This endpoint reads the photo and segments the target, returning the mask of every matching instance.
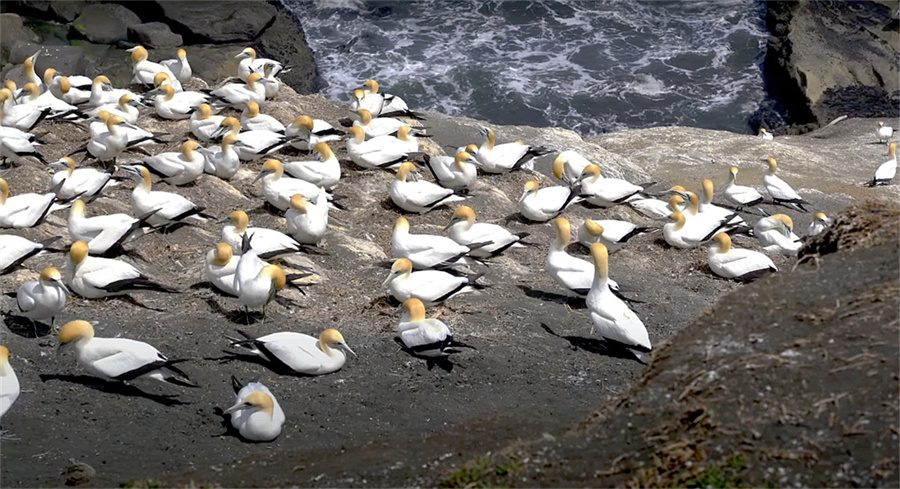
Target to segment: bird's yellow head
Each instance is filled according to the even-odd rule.
[[[89,251],[89,247],[87,243],[83,241],[75,241],[71,246],[69,256],[70,254],[70,260],[76,265],[81,263],[88,255]]]
[[[290,207],[296,211],[302,214],[306,214],[308,206],[308,200],[300,194],[298,193],[292,196],[290,200]]]
[[[417,298],[410,298],[403,303],[403,307],[408,315],[410,322],[418,322],[425,319],[425,307],[421,300]]]
[[[213,261],[216,265],[220,266],[224,266],[228,264],[231,260],[233,256],[233,249],[229,244],[225,243],[218,243],[216,246]]]
[[[247,214],[242,210],[235,210],[229,215],[229,219],[231,219],[235,224],[235,231],[239,234],[245,232],[249,224],[249,218]]]
[[[61,346],[84,338],[93,338],[94,334],[94,329],[89,322],[82,320],[75,320],[67,323],[59,330],[58,337],[58,341]]]

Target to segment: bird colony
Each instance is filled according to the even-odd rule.
[[[651,191],[651,186],[605,176],[600,165],[571,150],[534,146],[521,141],[500,143],[493,129],[482,127],[479,140],[446,156],[423,151],[418,139],[432,136],[421,127],[424,119],[398,96],[384,93],[374,79],[353,90],[345,121],[326,121],[301,112],[288,122],[265,114],[267,102],[278,95],[283,65],[248,48],[240,52],[236,77],[211,90],[188,90],[196,84],[184,48],[172,59],[152,63],[144,47],[131,48],[132,85],[117,89],[105,75],[93,78],[47,69],[40,77],[34,70],[37,54],[25,61],[26,84],[21,88],[8,80],[1,90],[0,156],[9,168],[0,182],[0,274],[28,266],[30,257],[53,251],[60,252],[59,266],[41,269],[39,279],[19,285],[10,315],[51,326],[61,350],[70,350],[85,372],[109,382],[133,382],[146,377],[184,387],[198,387],[190,378],[190,351],[161,351],[151,344],[127,338],[127,330],[113,338],[96,337],[90,317],[72,318],[65,311],[71,296],[94,301],[118,295],[187,293],[146,275],[124,258],[132,242],[152,233],[178,233],[186,225],[221,230],[219,241],[206,243],[208,253],[194,258],[216,292],[247,312],[262,311],[260,335],[240,329],[220,341],[237,355],[257,357],[285,374],[324,375],[340,370],[354,352],[338,330],[291,332],[286,325],[266,320],[267,306],[287,287],[310,274],[309,269],[291,273],[279,264],[287,257],[304,253],[314,259],[330,250],[322,246],[330,215],[353,203],[354,196],[340,196],[341,180],[359,172],[393,172],[389,186],[381,190],[393,203],[392,261],[381,285],[402,308],[395,334],[406,355],[442,363],[470,347],[454,338],[449,324],[427,315],[427,310],[487,287],[479,270],[499,255],[537,244],[497,223],[478,221],[479,209],[467,204],[478,179],[503,179],[510,171],[532,174],[535,158],[550,154],[554,186],[542,185],[540,177],[528,180],[514,210],[525,227],[548,222],[556,232],[543,267],[564,292],[584,298],[591,319],[584,329],[641,362],[653,348],[645,324],[609,273],[609,262],[634,236],[659,232],[673,253],[701,246],[707,248],[709,272],[728,280],[747,281],[777,270],[769,255],[795,255],[803,243],[789,215],[770,211],[781,206],[807,212],[808,203],[777,173],[780,162],[768,157],[762,184],[768,196],[738,182],[739,167],[731,167],[717,206],[711,180],[702,181],[700,195],[679,186]],[[190,201],[180,190],[202,178],[231,180],[241,169],[257,168],[258,202],[284,221],[280,229],[253,226],[244,208],[219,217],[206,214],[203,202]],[[283,410],[274,391],[259,382],[243,383],[233,376],[234,400],[223,399],[223,410],[238,436],[251,442],[276,439],[293,407]],[[601,209],[627,205],[647,218],[642,225],[613,219],[586,220],[573,231],[565,211],[578,203]],[[43,134],[75,126],[84,136],[83,144],[71,155],[49,162],[41,153]],[[6,347],[0,345],[0,417],[10,408],[21,391]],[[96,215],[90,204],[115,185],[130,186],[131,213]],[[35,243],[8,230],[52,225],[46,219],[55,213],[67,214],[67,238]],[[409,219],[443,206],[452,208],[445,236],[413,232]],[[16,192],[16,169],[24,165],[44,165],[51,174],[44,193]],[[876,138],[889,146],[890,159],[877,169],[870,185],[890,185],[897,166],[891,127],[879,125]],[[157,134],[140,127],[149,118],[190,121],[189,135]],[[832,221],[820,212],[809,224],[808,237],[824,232]],[[166,143],[180,143],[179,151],[163,152],[156,149]],[[300,154],[296,161],[281,161],[272,154]],[[579,246],[588,251],[586,259],[569,252]],[[737,237],[758,250],[735,246]],[[25,395],[37,395],[41,386],[30,386]],[[759,137],[770,141],[772,134],[763,130]]]

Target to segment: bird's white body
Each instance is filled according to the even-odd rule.
[[[580,225],[576,233],[578,242],[589,248],[591,244],[598,242],[604,244],[610,253],[618,250],[622,248],[628,240],[646,230],[630,222],[618,220],[593,220],[594,223],[602,227],[602,233],[598,236],[591,233],[588,229],[588,223],[586,221]]]
[[[40,155],[35,146],[39,145],[26,137],[20,137],[15,133],[28,134],[13,128],[9,128],[0,126],[3,129],[0,132],[0,158],[8,159],[15,163],[24,164],[26,157],[31,156],[40,159]],[[16,133],[11,132],[16,130]]]
[[[292,237],[302,244],[317,245],[327,232],[329,206],[326,198],[323,192],[318,195],[312,205],[307,205],[304,213],[292,206],[286,211],[285,216],[289,233]]]
[[[401,303],[411,298],[417,298],[422,301],[425,306],[429,307],[461,294],[474,291],[467,278],[454,275],[450,273],[438,270],[424,270],[399,275],[389,279],[388,286],[392,296]]]
[[[133,291],[127,288],[113,292],[106,290],[108,285],[119,281],[143,278],[144,276],[139,270],[130,264],[119,260],[90,256],[86,256],[80,263],[76,264],[71,260],[67,260],[65,272],[65,280],[68,286],[72,291],[85,298],[94,299],[127,294]]]
[[[635,198],[633,199],[628,199],[627,204],[641,214],[649,218],[657,220],[665,220],[672,212],[667,203],[661,200],[654,198]]]
[[[461,150],[455,157],[445,156],[430,156],[426,155],[426,164],[434,176],[438,184],[444,187],[456,190],[467,189],[471,189],[477,180],[477,174],[476,161],[471,155]]]
[[[319,142],[327,142],[338,141],[342,138],[340,134],[335,133],[335,128],[329,123],[320,119],[312,119],[312,129],[309,129],[296,121],[293,122],[285,128],[285,134],[290,140],[290,144],[297,149],[304,150],[310,150],[316,146]]]
[[[21,315],[32,320],[42,320],[54,318],[64,311],[67,300],[67,293],[62,283],[55,280],[45,280],[43,278],[39,281],[29,281],[22,284],[18,289],[16,296],[16,304]]]
[[[144,342],[123,338],[102,338],[85,337],[74,342],[75,353],[78,362],[88,373],[106,380],[118,380],[124,377],[130,377],[130,373],[156,363],[166,362],[168,359],[154,347]],[[164,381],[165,375],[159,369],[151,370],[140,377]]]
[[[348,154],[351,160],[360,167],[369,169],[384,168],[395,168],[405,161],[409,159],[410,147],[407,143],[394,136],[381,136],[366,140],[357,136],[348,139],[346,146]]]
[[[181,56],[171,59],[162,60],[159,64],[169,70],[174,75],[174,79],[183,84],[189,82],[193,74],[192,69],[185,54],[182,58]]]
[[[240,256],[236,255],[232,255],[226,263],[220,265],[215,261],[216,255],[216,249],[208,251],[205,260],[204,272],[206,277],[215,288],[225,293],[236,297],[239,295],[235,287],[235,275]]]
[[[0,417],[2,417],[10,408],[17,398],[20,392],[20,385],[17,376],[9,362],[7,357],[0,360]]]
[[[437,207],[464,200],[464,196],[454,195],[454,191],[440,186],[432,182],[421,180],[410,181],[407,176],[415,169],[411,163],[404,163],[396,177],[391,183],[389,190],[389,194],[394,204],[406,211],[423,214]]]
[[[244,108],[240,119],[242,128],[246,131],[259,130],[284,133],[286,129],[284,125],[272,116],[265,114],[259,114],[251,117],[247,115],[248,109]]]
[[[874,185],[885,185],[889,184],[895,176],[897,171],[897,159],[895,151],[896,147],[893,145],[897,143],[893,143],[890,152],[890,158],[879,166],[874,175]]]
[[[234,287],[241,303],[248,308],[265,307],[274,297],[277,290],[271,278],[261,272],[268,264],[259,258],[257,252],[252,249],[240,256],[235,272],[234,281]]]
[[[404,225],[395,224],[391,240],[392,251],[394,258],[408,258],[417,269],[429,269],[437,267],[447,267],[459,264],[464,265],[474,263],[468,257],[470,250],[469,246],[462,245],[450,238],[438,235],[422,234],[409,234],[409,227],[408,222]]]
[[[287,139],[283,135],[269,131],[252,130],[254,131],[247,131],[237,134],[238,140],[243,144],[233,147],[242,161],[251,161],[259,159],[268,154],[277,151],[287,143]]]
[[[531,192],[525,191],[518,201],[518,209],[523,216],[530,220],[538,222],[545,222],[557,216],[574,203],[580,202],[581,198],[573,195],[577,190],[567,186],[552,186],[539,188]]]
[[[622,179],[610,178],[606,178],[600,175],[586,177],[581,181],[580,190],[580,194],[584,196],[586,201],[594,205],[602,207],[609,207],[626,202],[632,198],[637,198],[639,193],[643,191],[643,188],[639,186]]]
[[[201,111],[197,109],[191,116],[190,129],[192,134],[198,139],[202,141],[207,142],[215,138],[213,134],[219,129],[221,124],[224,120],[226,116],[210,115],[204,117]]]
[[[558,178],[554,177],[558,183],[567,185],[576,180],[580,177],[586,167],[592,163],[577,151],[567,150],[562,152],[557,156],[557,160],[563,163],[563,169],[562,178]]]
[[[767,271],[778,271],[772,260],[762,253],[752,250],[729,247],[728,251],[724,252],[722,246],[719,242],[714,242],[708,249],[708,265],[713,273],[721,277],[731,279],[740,279],[758,274]]]
[[[448,326],[443,322],[437,319],[426,319],[418,321],[401,321],[397,328],[397,334],[404,346],[418,356],[426,358],[447,358],[452,351],[445,350],[452,338],[452,334]]]
[[[760,244],[767,253],[794,256],[802,246],[800,238],[781,222],[771,216],[760,219],[754,226],[753,231]]]
[[[876,136],[879,142],[888,142],[893,135],[893,130],[892,126],[886,125],[880,123],[876,131]]]
[[[735,182],[737,172],[733,171],[728,182],[722,191],[727,200],[739,207],[755,205],[763,201],[763,196],[755,189],[751,187],[738,185]]]
[[[256,382],[250,382],[238,391],[234,404],[228,411],[230,415],[230,423],[240,434],[244,439],[252,441],[272,441],[280,435],[285,419],[284,413],[271,391],[263,384]],[[248,406],[244,403],[250,395],[258,392],[269,397],[272,402],[272,412],[253,406]]]
[[[140,226],[139,219],[123,213],[85,217],[84,212],[78,205],[73,205],[70,211],[67,223],[69,235],[74,240],[87,242],[91,253],[98,254],[104,254],[114,246],[123,244],[126,239],[133,239],[144,234],[146,230]]]
[[[249,84],[230,83],[209,92],[215,97],[223,101],[229,106],[237,109],[241,109],[245,108],[248,102],[255,102],[262,105],[266,99],[265,81],[257,81]]]
[[[621,343],[627,347],[640,349],[648,351],[652,348],[647,330],[640,318],[620,299],[610,290],[606,268],[605,255],[602,267],[596,263],[597,259],[595,255],[595,270],[594,277],[590,291],[587,296],[586,301],[594,328],[601,337]],[[599,246],[603,244],[595,244],[592,250]]]
[[[243,233],[238,232],[238,227],[233,224],[228,224],[223,227],[222,232],[222,241],[230,245],[235,255],[240,255],[242,246],[242,235],[247,234],[251,248],[259,254],[266,256],[273,253],[272,257],[299,252],[301,248],[301,244],[293,238],[279,231],[271,229],[259,227],[247,227]]]
[[[807,237],[814,237],[819,235],[823,233],[834,224],[832,219],[823,214],[817,214],[814,219],[810,224],[807,230]]]
[[[148,218],[147,223],[152,226],[160,226],[183,222],[198,221],[202,223],[205,219],[197,215],[201,212],[201,208],[179,194],[167,192],[151,190],[149,172],[146,177],[136,184],[131,195],[132,206],[135,215],[141,216],[155,210],[154,214]]]
[[[33,227],[41,223],[50,211],[52,206],[56,200],[56,195],[52,193],[43,194],[27,193],[9,197],[3,196],[4,197],[0,203],[0,228],[28,228]]]
[[[498,250],[512,248],[521,248],[525,246],[517,242],[523,239],[521,235],[513,234],[505,228],[496,224],[481,222],[468,223],[467,221],[459,221],[450,226],[449,231],[450,238],[461,245],[466,246],[489,242],[490,244],[472,250],[468,255],[478,258],[487,258],[493,256]]]
[[[41,253],[44,248],[44,244],[33,242],[20,236],[9,234],[0,234],[0,274],[6,273],[11,271],[12,267],[30,257]]]
[[[290,176],[304,180],[319,187],[330,189],[336,185],[340,179],[341,175],[341,169],[339,161],[332,151],[328,151],[328,155],[323,159],[321,156],[314,160],[308,160],[289,162],[283,164],[284,170]]]
[[[160,95],[154,98],[154,107],[157,115],[163,119],[176,120],[180,120],[192,118],[192,112],[202,104],[210,102],[210,97],[204,93],[191,91],[177,91],[168,95]]]
[[[204,159],[203,171],[223,179],[227,180],[231,178],[237,173],[241,166],[241,161],[234,145],[224,143],[197,150],[203,155]]]
[[[300,194],[311,200],[315,200],[318,196],[320,192],[324,194],[325,190],[316,185],[301,179],[288,177],[276,174],[267,174],[262,179],[262,185],[264,197],[267,202],[280,210],[285,211],[289,208],[291,197],[296,194]]]

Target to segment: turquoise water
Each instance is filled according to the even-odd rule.
[[[299,15],[317,63],[325,97],[349,102],[351,89],[370,77],[379,81],[385,91],[402,96],[413,109],[431,110],[507,124],[566,127],[586,136],[619,129],[664,125],[683,125],[749,132],[748,117],[766,100],[760,68],[765,47],[764,5],[761,1],[739,0],[665,2],[651,1],[551,1],[547,0],[484,2],[471,0],[386,2],[284,0],[285,4]]]

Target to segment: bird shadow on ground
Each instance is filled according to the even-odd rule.
[[[405,353],[415,358],[425,361],[427,370],[430,371],[437,367],[447,373],[452,373],[453,367],[458,366],[464,368],[458,364],[452,362],[449,357],[445,358],[428,358],[417,355],[411,350],[404,345],[399,337],[395,337],[394,340]]]
[[[523,224],[527,225],[538,224],[544,224],[543,222],[537,221],[532,221],[524,216],[519,212],[518,212],[505,216],[500,222],[501,225],[506,226],[512,221],[516,221]]]
[[[314,377],[313,375],[309,375],[294,371],[288,367],[271,362],[264,358],[254,354],[245,354],[227,350],[223,350],[225,356],[215,357],[204,357],[203,360],[216,361],[222,364],[237,361],[253,363],[259,365],[268,369],[275,374],[283,376],[304,377]]]
[[[121,295],[108,298],[109,299],[113,299],[128,303],[135,306],[146,309],[158,312],[170,312],[166,309],[161,309],[152,307],[145,304],[133,297],[129,295]]]
[[[245,325],[243,326],[254,324],[263,321],[264,317],[260,311],[229,310],[225,308],[213,298],[207,298],[206,302],[215,314],[216,313],[222,315],[229,321],[235,324]]]
[[[99,378],[85,375],[49,374],[42,374],[38,377],[44,382],[55,380],[83,385],[94,390],[130,397],[140,397],[166,406],[189,405],[190,403],[179,400],[176,395],[160,395],[148,393],[132,385],[121,382],[110,381],[106,382]]]
[[[47,324],[39,322],[34,322],[23,316],[18,316],[11,313],[7,313],[4,321],[10,332],[25,338],[37,338],[49,336],[51,332],[51,327]]]
[[[541,327],[548,333],[554,336],[568,341],[571,347],[576,350],[581,350],[600,355],[637,361],[642,364],[646,364],[645,361],[631,350],[621,345],[602,338],[592,338],[576,336],[562,336],[553,331],[547,324],[541,322]]]
[[[587,306],[584,298],[564,295],[538,290],[522,285],[518,285],[517,287],[524,292],[526,296],[549,302],[564,304],[573,309],[585,309]]]

